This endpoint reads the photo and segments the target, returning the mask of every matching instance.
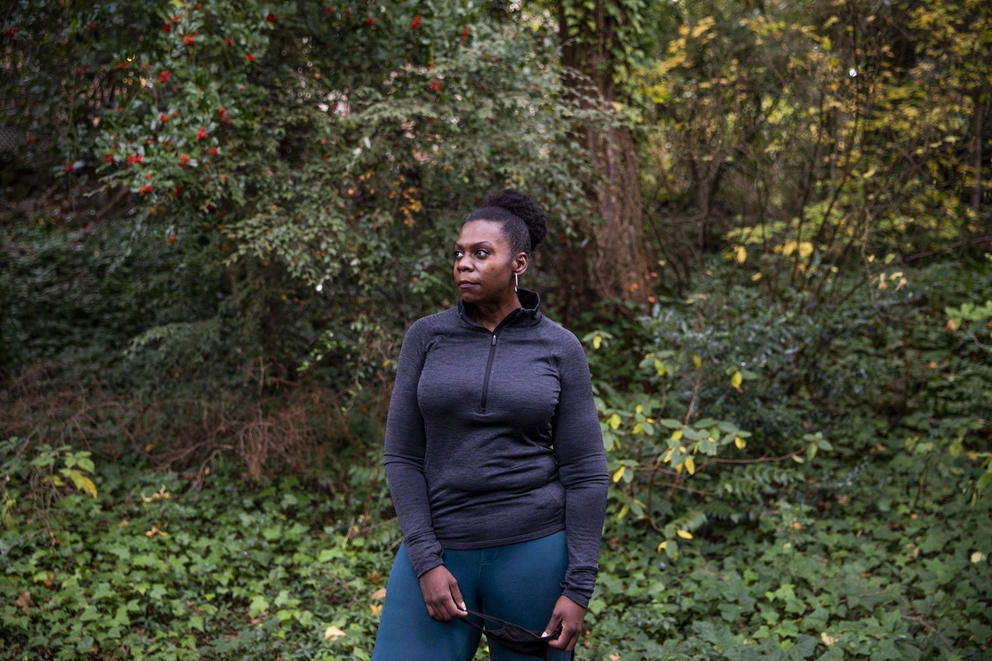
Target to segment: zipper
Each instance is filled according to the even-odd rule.
[[[481,408],[482,412],[486,412],[487,397],[489,384],[492,368],[497,340],[497,336],[494,331],[492,336],[484,380],[481,399]]]

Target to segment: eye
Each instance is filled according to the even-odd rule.
[[[453,258],[455,259],[459,259],[464,256],[464,252],[463,251],[459,249],[455,249],[453,252]]]
[[[480,248],[475,251],[475,255],[478,257],[485,257],[489,255],[490,254],[488,250]]]

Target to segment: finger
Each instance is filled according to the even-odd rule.
[[[555,611],[552,615],[542,634],[542,637],[547,637],[551,636],[563,619],[561,614]]]
[[[466,605],[460,591],[457,581],[453,579],[450,588],[450,594],[456,609],[455,616],[465,617],[467,614],[466,609]]]
[[[448,604],[439,604],[434,610],[433,619],[444,622],[450,621],[458,613]]]
[[[442,603],[443,617],[443,621],[449,621],[462,615],[454,602],[450,597],[446,597]]]
[[[568,652],[572,650],[577,640],[578,635],[578,631],[566,625],[564,625],[561,633],[558,638],[549,642],[549,646]]]

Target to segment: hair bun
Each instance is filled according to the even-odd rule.
[[[528,195],[516,189],[509,188],[493,194],[487,198],[486,205],[505,209],[524,221],[528,230],[531,243],[531,249],[535,248],[545,237],[547,233],[546,218],[545,212],[533,202]]]

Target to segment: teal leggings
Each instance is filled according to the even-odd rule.
[[[531,630],[542,631],[549,621],[555,604],[561,593],[561,585],[568,563],[565,533],[561,531],[549,536],[526,542],[478,550],[444,550],[444,564],[457,580],[467,608],[500,618]],[[428,615],[418,580],[408,558],[405,545],[401,545],[391,572],[372,659],[376,661],[472,661],[481,636],[478,630],[461,621],[439,622]],[[534,661],[535,657],[521,655],[502,648],[498,644],[490,644],[490,658],[494,661]],[[555,661],[563,661],[573,658],[570,653],[553,650],[549,657]]]

